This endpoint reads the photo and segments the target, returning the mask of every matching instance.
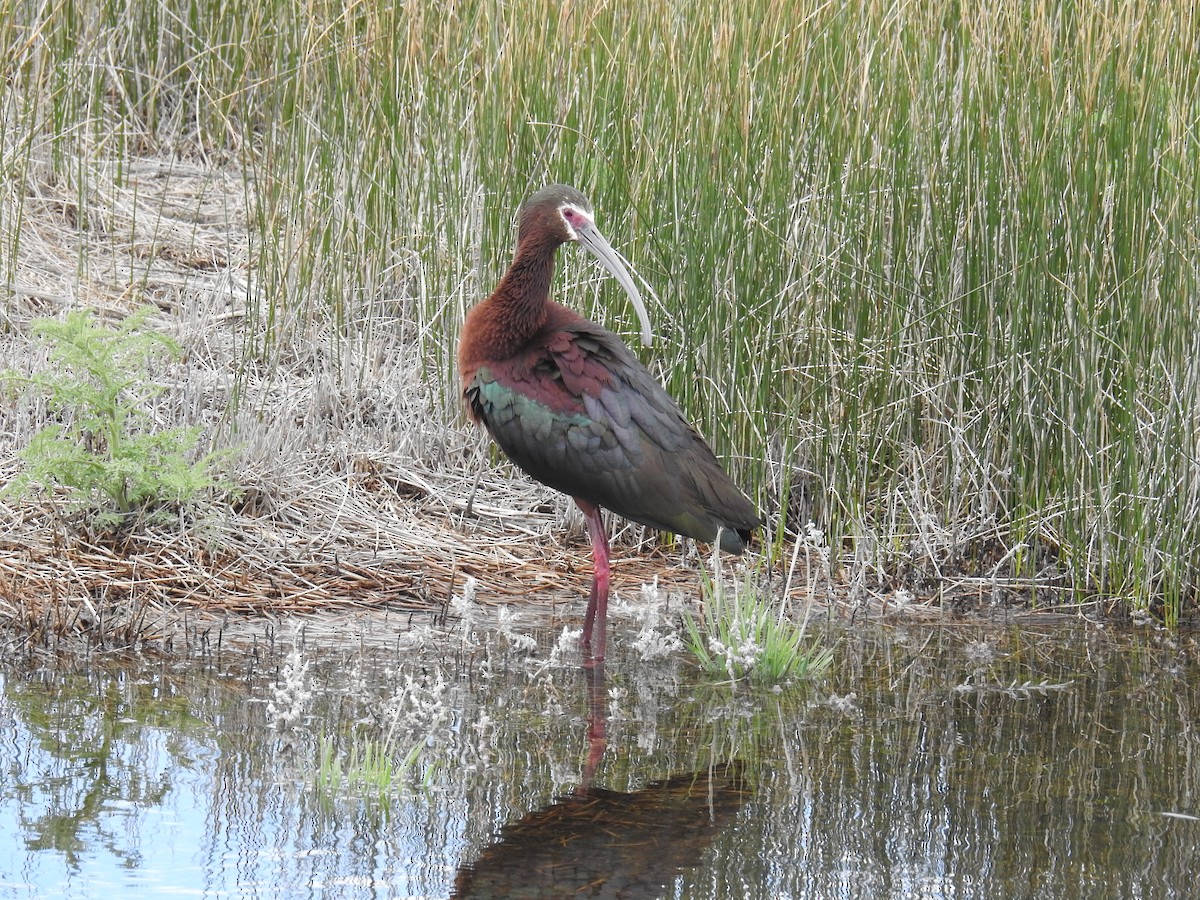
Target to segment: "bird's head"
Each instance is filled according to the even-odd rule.
[[[536,192],[522,206],[519,217],[518,234],[518,247],[531,237],[549,241],[556,246],[562,243],[577,243],[585,247],[618,282],[628,295],[641,323],[641,338],[643,345],[649,347],[653,339],[651,324],[639,291],[623,259],[596,227],[592,205],[582,193],[569,185],[551,184]]]

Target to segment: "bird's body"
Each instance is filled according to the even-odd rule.
[[[467,410],[474,420],[483,424],[512,461],[538,481],[572,496],[586,516],[595,558],[595,576],[582,639],[589,649],[593,622],[600,622],[593,663],[603,662],[608,578],[607,540],[598,508],[605,508],[644,525],[720,544],[723,550],[740,554],[760,520],[751,501],[735,486],[675,403],[616,334],[548,298],[556,249],[566,241],[579,241],[591,250],[628,291],[643,321],[643,338],[649,340],[649,325],[632,281],[613,250],[594,227],[590,204],[577,190],[554,184],[536,193],[522,209],[516,257],[494,293],[468,313],[459,346],[459,368]]]

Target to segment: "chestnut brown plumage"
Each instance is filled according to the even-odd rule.
[[[609,578],[608,541],[600,511],[603,507],[640,524],[710,542],[719,540],[721,549],[738,555],[761,521],[753,504],[730,480],[703,439],[691,427],[676,404],[617,335],[549,298],[555,253],[562,243],[579,242],[591,251],[627,292],[641,320],[643,343],[650,343],[650,325],[638,291],[623,262],[595,226],[591,205],[580,192],[566,185],[551,185],[536,192],[520,209],[516,257],[493,294],[468,312],[459,343],[459,368],[468,414],[484,426],[512,461],[536,480],[572,496],[586,518],[594,559],[594,576],[581,639],[590,664],[603,663]],[[598,630],[593,654],[591,642],[593,627]]]

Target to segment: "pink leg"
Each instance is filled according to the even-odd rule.
[[[602,662],[584,669],[587,684],[588,698],[588,754],[584,765],[581,782],[577,793],[585,794],[591,789],[593,777],[606,748],[607,696],[605,670]]]
[[[585,517],[591,542],[594,562],[594,574],[590,597],[585,617],[581,643],[585,653],[585,665],[591,666],[603,663],[606,649],[606,618],[610,579],[610,570],[607,537],[599,507],[578,498],[574,498]],[[590,652],[594,624],[598,629],[594,656]]]

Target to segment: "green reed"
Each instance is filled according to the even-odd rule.
[[[1070,596],[1112,595],[1177,616],[1197,589],[1197,359],[1200,67],[1194,60],[1195,10],[1187,2],[963,4],[676,3],[590,4],[529,0],[426,4],[194,1],[168,13],[156,0],[97,1],[12,7],[0,33],[9,50],[4,167],[28,166],[30,135],[49,136],[59,170],[82,181],[95,154],[193,153],[239,165],[252,187],[254,319],[246,331],[246,358],[276,363],[289,342],[315,325],[355,336],[378,329],[415,346],[429,378],[440,386],[445,423],[459,422],[452,355],[462,311],[489,291],[511,253],[513,212],[523,196],[550,179],[574,182],[593,198],[601,226],[656,290],[657,347],[642,354],[769,513],[771,534],[794,533],[813,517],[873,575],[957,565],[978,576],[1036,579],[1063,572]],[[584,261],[564,253],[567,301],[632,334],[632,315]]]

